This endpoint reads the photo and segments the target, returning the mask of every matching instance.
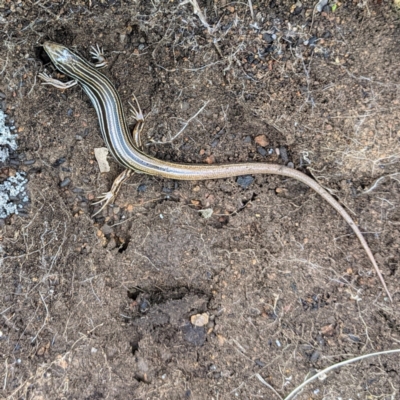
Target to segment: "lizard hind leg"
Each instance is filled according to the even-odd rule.
[[[91,216],[94,217],[100,213],[107,205],[112,204],[118,193],[122,185],[122,183],[132,175],[133,171],[129,169],[126,169],[115,179],[110,190],[98,197],[99,201],[92,203],[92,205],[102,204],[100,209]]]
[[[91,46],[90,54],[91,54],[93,60],[98,61],[95,63],[95,67],[99,69],[101,69],[107,66],[108,64],[108,62],[105,57],[104,54],[103,48],[100,48],[98,44],[95,46]]]
[[[144,122],[144,116],[142,110],[138,101],[135,95],[133,94],[132,96],[136,104],[136,108],[132,103],[129,103],[130,107],[130,111],[132,116],[135,120],[136,124],[132,133],[133,141],[134,141],[134,145],[141,150],[143,150],[143,148],[141,140],[141,132],[143,128]]]

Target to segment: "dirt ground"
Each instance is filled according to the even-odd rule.
[[[316,371],[360,355],[400,347],[400,213],[399,209],[400,125],[400,14],[389,0],[362,0],[331,2],[319,12],[314,1],[198,1],[210,28],[205,26],[189,4],[180,5],[178,0],[127,1],[109,0],[36,1],[2,0],[0,4],[0,90],[5,96],[2,106],[18,130],[19,162],[1,168],[2,178],[18,170],[28,172],[30,203],[27,215],[2,220],[0,275],[0,397],[11,399],[282,399]],[[255,162],[289,164],[313,177],[343,204],[360,227],[379,264],[394,301],[390,303],[364,250],[345,221],[312,190],[297,181],[274,176],[259,176],[196,182],[177,181],[136,174],[123,186],[113,206],[92,219],[94,198],[107,190],[122,168],[110,159],[111,173],[100,174],[93,150],[103,145],[94,108],[79,86],[63,92],[40,84],[36,75],[45,70],[61,79],[39,45],[49,39],[72,47],[89,59],[90,45],[102,45],[110,64],[104,72],[116,86],[127,108],[134,92],[146,115],[144,135],[147,151],[160,159],[190,163]],[[400,399],[400,354],[372,358],[341,368],[307,386],[296,399]],[[191,324],[191,316],[206,313],[210,321],[200,328]],[[206,219],[199,210],[212,209],[213,215]],[[171,142],[188,120],[187,128]],[[31,166],[23,160],[36,160]]]

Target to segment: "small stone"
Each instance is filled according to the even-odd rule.
[[[287,152],[287,149],[285,147],[281,146],[279,149],[281,159],[282,159],[286,164],[289,160]]]
[[[56,168],[57,167],[64,163],[65,163],[66,159],[65,157],[62,157],[58,159],[51,165]]]
[[[200,327],[207,325],[209,321],[209,317],[207,313],[202,313],[204,314],[200,314],[192,315],[191,317],[191,321],[192,325]]]
[[[61,182],[60,182],[59,186],[62,188],[66,187],[67,186],[71,183],[71,179],[70,178],[66,178]]]
[[[251,143],[252,141],[251,137],[250,136],[246,136],[243,141],[245,142],[243,143]]]
[[[208,156],[205,160],[208,163],[206,164],[211,164],[215,163],[215,156],[213,155]]]
[[[320,357],[320,353],[318,351],[314,351],[311,356],[310,359],[311,362],[313,363],[317,362]]]
[[[226,339],[223,335],[217,334],[218,344],[221,346],[223,346],[226,340]]]
[[[269,143],[265,135],[259,135],[255,137],[255,143],[262,147],[266,147]]]
[[[316,10],[319,12],[321,12],[326,5],[328,4],[328,0],[321,0],[317,3],[316,8]]]
[[[147,188],[147,185],[145,184],[140,184],[137,189],[138,192],[141,193],[145,192]]]
[[[206,339],[206,334],[204,328],[204,327],[195,326],[188,323],[181,328],[183,335],[183,339],[187,342],[191,344],[196,347],[201,346],[205,343]]]
[[[101,227],[101,231],[102,231],[104,235],[108,235],[112,233],[113,232],[113,228],[110,226],[106,224],[105,224]]]
[[[261,366],[259,367],[263,367],[267,364],[262,361],[258,359],[255,360],[256,365]]]
[[[95,148],[94,151],[95,157],[98,163],[99,167],[101,173],[110,171],[110,167],[108,161],[107,162],[108,149],[104,147],[100,148]]]
[[[334,326],[331,324],[324,326],[321,329],[321,334],[325,336],[332,336],[334,333]]]
[[[150,304],[147,299],[142,299],[139,305],[139,309],[141,313],[147,313],[150,308]]]
[[[213,140],[211,144],[211,147],[215,148],[219,143],[220,139],[219,141],[219,138],[217,138]]]
[[[253,176],[249,175],[244,175],[246,176],[239,176],[236,181],[238,185],[242,187],[243,189],[247,189],[253,182],[254,180]]]
[[[350,339],[351,340],[354,342],[359,343],[361,342],[361,340],[358,336],[351,334],[348,335],[348,336]]]
[[[257,150],[258,153],[264,157],[267,155],[267,151],[262,147],[258,147]]]
[[[271,34],[265,33],[262,36],[263,40],[267,42],[267,43],[271,43],[273,42],[273,38]]]
[[[56,357],[56,361],[55,361],[58,366],[65,370],[68,366],[68,362],[60,355],[57,355]]]

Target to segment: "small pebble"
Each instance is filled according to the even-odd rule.
[[[201,346],[205,343],[206,339],[206,333],[204,327],[202,327],[194,326],[189,323],[187,323],[181,328],[183,336],[183,339],[194,346]]]
[[[243,141],[245,142],[243,143],[251,143],[252,141],[251,137],[250,136],[246,136]]]
[[[261,367],[264,367],[266,364],[260,360],[258,359],[256,359],[255,362],[255,364]]]
[[[255,143],[262,147],[266,147],[269,143],[265,135],[259,135],[255,137]]]
[[[145,299],[144,299],[140,302],[139,306],[139,310],[141,313],[145,313],[149,310],[150,306],[150,303]]]
[[[311,356],[310,359],[311,362],[313,363],[317,362],[320,357],[320,353],[318,351],[314,351]]]
[[[29,215],[27,211],[23,209],[19,209],[21,210],[18,210],[18,214],[19,216],[23,216],[25,217]]]
[[[207,164],[211,164],[215,163],[215,156],[213,155],[209,155],[211,156],[208,156],[205,160]]]
[[[209,317],[207,313],[202,313],[204,314],[200,314],[192,315],[191,317],[191,321],[192,325],[200,327],[207,325],[209,321]]]
[[[267,155],[267,151],[262,147],[258,147],[257,150],[258,153],[264,157]]]
[[[219,143],[220,140],[218,139],[216,139],[212,141],[211,146],[211,147],[215,148]]]
[[[70,178],[66,178],[61,182],[60,182],[59,186],[62,188],[67,186],[71,183],[71,179]]]
[[[140,184],[137,189],[138,192],[141,193],[145,192],[147,188],[147,185],[145,184]]]
[[[319,12],[321,12],[326,5],[328,4],[328,0],[321,0],[317,3],[316,8],[316,10]]]
[[[63,157],[58,159],[52,164],[53,167],[57,167],[64,163],[67,160],[65,159],[67,158]]]
[[[239,176],[236,181],[238,185],[242,187],[243,189],[247,189],[253,182],[254,181],[254,177],[250,175],[246,175],[244,176]]]
[[[104,235],[108,235],[112,233],[113,232],[113,228],[110,226],[106,224],[104,224],[101,228],[101,233],[102,231]]]
[[[308,45],[311,47],[315,47],[318,39],[315,37],[311,37],[308,41]]]
[[[288,157],[287,151],[285,147],[281,146],[279,149],[281,159],[286,163],[288,163],[289,160]]]
[[[270,42],[271,44],[274,40],[271,34],[265,33],[264,33],[262,37],[264,41],[265,41],[270,44]]]
[[[361,341],[361,340],[358,336],[351,334],[348,335],[351,340],[357,343],[360,343]]]
[[[300,14],[303,8],[302,6],[297,6],[293,11],[293,15],[297,15]]]
[[[331,7],[330,5],[326,5],[324,6],[322,11],[328,14],[329,13],[331,12]]]

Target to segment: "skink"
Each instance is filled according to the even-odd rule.
[[[66,47],[53,42],[46,42],[42,45],[57,69],[74,80],[64,85],[60,82],[42,74],[41,78],[48,84],[64,89],[79,83],[92,102],[97,114],[103,139],[112,156],[123,166],[129,170],[177,180],[202,180],[222,178],[252,174],[269,174],[285,176],[302,182],[315,191],[337,211],[350,226],[358,238],[373,265],[390,300],[392,301],[391,295],[370,249],[362,234],[350,216],[340,204],[325,190],[315,181],[303,173],[278,164],[255,163],[245,163],[210,165],[186,164],[162,161],[148,155],[139,149],[137,141],[128,128],[120,97],[110,80],[93,65]],[[101,61],[98,52],[94,55]],[[104,66],[104,62],[100,62],[99,66]]]

